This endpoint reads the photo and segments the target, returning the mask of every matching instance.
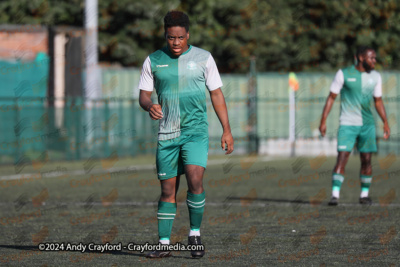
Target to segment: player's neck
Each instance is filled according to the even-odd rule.
[[[365,68],[361,65],[363,64],[358,63],[360,64],[358,64],[354,67],[360,72],[366,72]]]
[[[189,48],[189,44],[187,44],[186,47],[182,53],[183,55]]]

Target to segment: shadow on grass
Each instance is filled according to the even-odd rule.
[[[234,200],[257,201],[273,202],[282,203],[287,203],[306,204],[311,204],[310,201],[306,201],[298,199],[291,200],[287,199],[279,199],[261,198],[256,198],[238,197],[229,197],[226,199],[230,200]]]

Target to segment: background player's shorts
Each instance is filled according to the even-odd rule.
[[[338,132],[338,141],[337,148],[338,152],[343,151],[351,152],[353,148],[356,141],[357,141],[357,148],[359,152],[364,153],[368,153],[377,152],[376,138],[376,134],[375,125],[352,126],[340,125]]]
[[[156,157],[157,175],[160,180],[165,180],[184,173],[184,165],[197,165],[206,168],[208,155],[209,139],[208,135],[187,135],[183,134],[176,138],[168,140],[159,140],[158,143]]]

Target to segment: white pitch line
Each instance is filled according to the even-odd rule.
[[[83,170],[74,170],[76,171],[62,172],[53,172],[55,171],[49,173],[45,172],[42,173],[41,172],[23,174],[16,174],[12,175],[0,176],[0,181],[5,180],[10,180],[29,179],[31,178],[36,179],[35,177],[40,173],[41,173],[41,178],[51,178],[58,177],[66,175],[84,175],[87,173]],[[147,170],[151,170],[156,166],[148,164],[149,165],[136,165],[128,167],[122,168],[112,168],[106,171],[101,169],[99,170],[94,170],[87,174],[97,174],[109,172],[110,173],[122,171],[130,172]],[[227,160],[225,159],[218,160],[209,160],[207,164],[208,166],[219,165],[224,164]],[[264,162],[271,161],[275,158],[269,157],[258,157],[257,161]]]

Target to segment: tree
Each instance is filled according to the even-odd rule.
[[[99,0],[99,59],[103,61],[119,63],[124,66],[141,66],[146,56],[165,45],[163,25],[163,18],[169,9],[185,11],[191,19],[190,34],[190,43],[212,52],[221,72],[247,73],[249,69],[249,60],[252,55],[257,57],[257,71],[331,71],[352,63],[356,45],[370,45],[378,50],[378,68],[400,69],[400,52],[397,48],[400,40],[400,7],[396,1],[367,0],[361,1],[345,1],[289,0],[285,1],[247,0],[240,1],[232,0],[173,0],[169,1],[157,0],[136,1],[126,0]],[[11,24],[65,25],[83,27],[84,15],[84,0],[23,0],[17,1],[5,0],[0,3],[0,22]]]

